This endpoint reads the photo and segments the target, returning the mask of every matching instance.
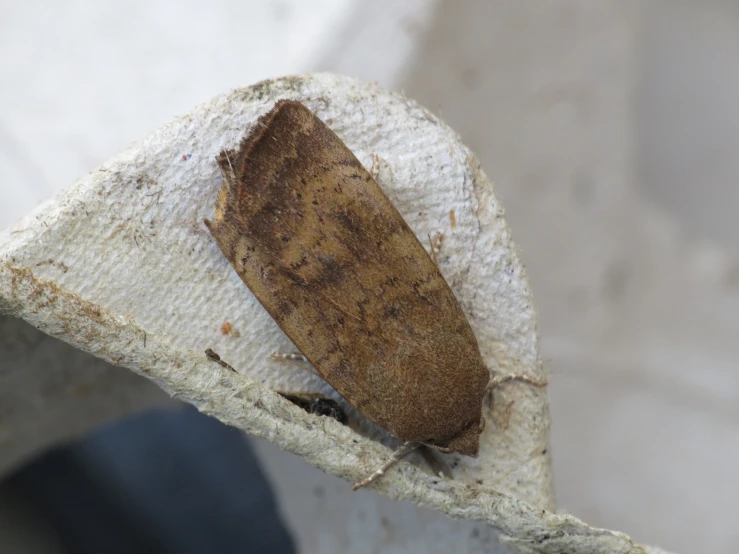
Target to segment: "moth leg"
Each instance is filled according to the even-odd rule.
[[[428,464],[435,475],[452,479],[453,475],[451,469],[445,464],[435,457],[433,453],[433,449],[429,447],[419,449],[423,457]]]
[[[277,353],[270,356],[272,359],[279,360],[288,361],[288,362],[292,361],[300,363],[309,363],[305,356],[298,352],[291,353]]]
[[[395,451],[387,461],[383,463],[380,467],[371,474],[353,485],[352,490],[355,491],[369,484],[376,479],[384,474],[386,470],[394,465],[408,454],[421,446],[421,443],[413,442],[406,442],[399,447]]]
[[[233,372],[238,373],[233,367],[221,359],[219,355],[210,348],[205,351],[205,353],[208,359],[217,363],[223,367]]]
[[[369,167],[369,172],[372,178],[377,182],[379,182],[378,178],[382,170],[389,164],[377,154],[372,152],[371,157],[372,163],[370,169]]]
[[[309,365],[304,365],[309,363],[306,357],[299,353],[277,353],[270,356],[271,359],[289,363],[309,372],[318,377],[322,378],[320,374],[313,368]]]
[[[540,379],[520,374],[509,373],[494,377],[490,380],[486,388],[486,392],[489,393],[494,389],[506,382],[514,380],[524,382],[533,386],[540,387],[544,387],[548,385],[548,381],[545,379]]]
[[[428,237],[430,249],[430,254],[433,261],[438,267],[438,255],[440,251],[443,241],[444,236],[444,232],[442,231],[436,233],[433,239],[429,233]]]

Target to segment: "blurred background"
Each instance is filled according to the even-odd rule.
[[[31,0],[21,3],[2,0],[0,14],[0,229],[154,129],[226,90],[285,74],[328,70],[358,77],[407,94],[444,119],[479,157],[500,198],[529,274],[540,313],[543,357],[551,371],[552,445],[558,506],[594,525],[625,531],[639,541],[678,551],[738,552],[737,501],[739,494],[739,256],[739,155],[739,3],[726,0],[575,0],[514,2],[501,0],[339,0],[100,2]],[[35,460],[0,483],[0,552],[80,552],[91,544],[78,536],[80,521],[115,538],[122,550],[203,551],[200,542],[176,543],[200,521],[201,540],[223,552],[235,544],[281,552],[507,552],[487,527],[449,520],[365,491],[352,496],[348,486],[268,444],[212,429],[188,409],[139,415],[96,432],[78,444]],[[73,515],[67,505],[49,499],[77,497]],[[260,529],[275,543],[252,543]],[[261,514],[272,523],[248,526]],[[207,536],[230,537],[230,541],[208,543]],[[143,542],[124,542],[144,532]],[[144,455],[151,471],[140,471]]]

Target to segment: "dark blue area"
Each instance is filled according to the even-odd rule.
[[[295,552],[292,538],[280,518],[273,494],[243,434],[189,408],[170,411],[157,411],[129,418],[94,432],[79,442],[56,449],[25,467],[11,478],[13,487],[38,509],[55,528],[70,553],[118,553],[141,552],[172,553],[258,553],[291,554]]]

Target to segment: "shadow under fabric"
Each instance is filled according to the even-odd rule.
[[[152,412],[132,417],[97,430],[78,442],[52,450],[11,476],[9,485],[45,517],[56,531],[66,551],[78,553],[156,552],[161,553],[243,552],[285,554],[295,553],[293,540],[281,519],[272,491],[247,441],[242,433],[188,408]]]

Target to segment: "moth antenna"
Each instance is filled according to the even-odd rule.
[[[236,178],[235,171],[232,164],[227,150],[224,150],[224,154],[228,162],[229,166],[230,167],[233,181],[236,182]]]
[[[365,478],[353,485],[352,490],[355,491],[369,484],[376,479],[384,474],[388,469],[394,465],[404,457],[421,446],[421,443],[413,442],[406,442],[399,447],[395,451],[387,461],[383,463],[380,467],[371,474]]]
[[[296,353],[288,354],[277,353],[269,356],[273,360],[286,362],[296,366],[322,379],[323,378],[315,369],[308,365],[304,365],[300,362],[309,362],[302,354],[294,354]]]
[[[325,294],[321,293],[321,296],[330,303],[335,306],[338,310],[347,315],[357,320],[358,321],[362,321],[360,317],[351,312],[346,309],[341,307],[337,302],[325,295]]]
[[[291,353],[281,353],[273,354],[271,357],[275,359],[283,359],[295,361],[303,363],[309,363],[308,359],[302,354],[298,352]]]

